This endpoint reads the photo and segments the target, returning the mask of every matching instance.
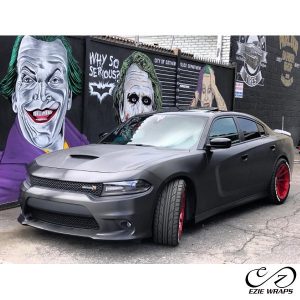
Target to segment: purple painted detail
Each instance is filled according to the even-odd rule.
[[[21,183],[24,181],[27,174],[26,166],[34,160],[38,156],[45,153],[31,144],[23,137],[17,117],[10,131],[4,151],[0,153],[0,205],[9,203],[16,202],[19,196]],[[65,139],[70,147],[72,147],[89,144],[87,138],[77,130],[73,124],[66,117],[65,122]]]
[[[202,86],[203,78],[205,71],[205,67],[202,67],[200,71],[198,77],[197,87],[196,92],[197,90],[200,95],[201,98],[202,90]]]

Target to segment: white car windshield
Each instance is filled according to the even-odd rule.
[[[172,114],[155,114],[148,116],[137,116],[132,118],[127,122],[119,127],[112,133],[103,139],[101,143],[128,145],[150,146],[177,149],[183,149],[188,150],[197,144],[203,131],[205,125],[207,121],[207,118],[202,116],[184,115]]]

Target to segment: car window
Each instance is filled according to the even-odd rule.
[[[186,115],[170,114],[155,114],[148,116],[136,116],[130,119],[124,124],[120,125],[116,130],[102,140],[101,143],[127,145],[150,146],[186,150],[190,149],[198,143],[208,119],[207,117]]]
[[[237,120],[238,120],[238,124],[242,132],[243,132],[244,138],[246,141],[260,137],[260,134],[258,130],[257,123],[251,120],[243,118],[238,117]]]
[[[261,136],[265,136],[266,134],[265,130],[263,126],[261,124],[257,123],[258,129]]]
[[[232,143],[238,143],[239,141],[239,136],[237,128],[234,121],[232,117],[227,117],[225,118],[217,119],[212,125],[209,136],[209,140],[219,137],[231,139]]]

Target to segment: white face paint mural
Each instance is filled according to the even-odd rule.
[[[136,64],[132,64],[128,69],[125,77],[124,88],[124,95],[123,104],[120,103],[119,110],[120,118],[122,122],[137,114],[150,112],[153,111],[154,99],[154,93],[151,81],[149,78],[147,73],[139,68]]]
[[[22,133],[28,142],[41,149],[45,148],[54,150],[63,148],[64,138],[64,128],[63,128],[66,111],[71,108],[72,100],[72,93],[68,86],[67,69],[67,51],[60,40],[56,40],[52,42],[47,42],[41,41],[29,36],[27,36],[22,39],[18,54],[17,63],[18,76],[15,88],[15,92],[12,96],[12,104],[14,112],[18,113],[18,118]]]

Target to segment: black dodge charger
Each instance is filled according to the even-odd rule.
[[[233,112],[223,112],[207,109],[147,114],[133,117],[106,136],[98,143],[55,152],[38,157],[29,167],[29,175],[22,186],[20,223],[53,232],[109,240],[125,240],[152,237],[155,243],[175,246],[180,242],[185,222],[198,222],[222,211],[254,200],[267,198],[274,204],[283,204],[289,195],[290,181],[293,164],[293,142],[289,133],[281,130],[272,130],[260,120],[250,115]]]

